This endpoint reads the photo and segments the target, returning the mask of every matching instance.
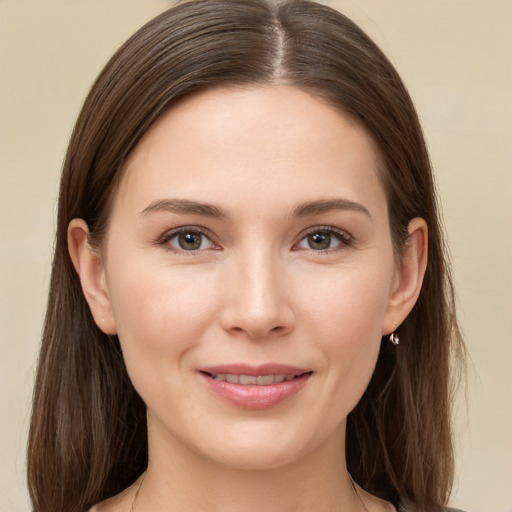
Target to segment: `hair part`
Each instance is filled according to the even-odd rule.
[[[147,435],[145,406],[128,378],[117,336],[106,336],[95,325],[67,250],[67,228],[72,218],[84,218],[90,229],[90,244],[100,248],[107,231],[112,204],[127,158],[145,133],[162,114],[186,96],[213,87],[287,83],[320,98],[357,120],[373,139],[381,162],[380,174],[387,196],[392,236],[397,251],[407,242],[407,225],[414,216],[425,219],[429,227],[428,266],[419,300],[399,330],[402,342],[396,349],[383,340],[376,370],[363,397],[347,420],[347,466],[353,477],[367,491],[397,504],[399,497],[414,502],[419,512],[438,512],[447,501],[453,480],[453,450],[450,423],[450,360],[462,361],[463,347],[456,322],[452,283],[441,229],[430,163],[418,118],[409,95],[395,69],[378,48],[352,21],[333,9],[307,0],[268,2],[264,0],[192,0],[173,7],[145,25],[116,52],[93,85],[75,125],[64,164],[60,188],[56,241],[43,339],[35,387],[28,450],[28,484],[35,512],[85,512],[95,503],[119,493],[139,476],[147,466]]]

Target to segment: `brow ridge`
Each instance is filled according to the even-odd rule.
[[[324,199],[306,202],[300,204],[295,207],[293,214],[298,217],[302,217],[335,210],[350,210],[363,213],[371,219],[371,215],[368,209],[360,203],[341,198],[335,198],[331,199]]]
[[[146,216],[158,212],[164,211],[164,212],[192,214],[215,218],[223,219],[228,217],[227,213],[219,207],[206,203],[185,199],[160,199],[153,202],[140,212],[140,216]],[[350,200],[338,198],[332,199],[323,199],[301,203],[294,208],[293,215],[297,217],[303,217],[335,210],[350,210],[360,212],[366,215],[371,219],[371,215],[368,209],[361,204]]]
[[[192,214],[216,218],[226,218],[227,214],[220,208],[210,204],[184,199],[160,199],[153,202],[141,211],[139,215],[146,216],[158,212],[163,212],[179,213]]]

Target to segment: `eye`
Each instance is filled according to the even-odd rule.
[[[340,249],[351,244],[351,237],[342,231],[331,228],[316,228],[306,233],[297,245],[297,248],[315,251],[319,252]]]
[[[192,252],[211,249],[215,249],[217,246],[212,242],[208,236],[200,230],[196,229],[184,228],[185,229],[175,230],[165,235],[161,242],[163,244],[170,246],[174,250],[179,251]]]

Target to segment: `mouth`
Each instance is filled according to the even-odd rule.
[[[218,381],[232,383],[232,384],[265,386],[284,382],[288,382],[301,377],[306,374],[310,374],[313,372],[306,372],[298,374],[281,374],[259,375],[258,376],[239,374],[222,373],[214,374],[216,373],[201,372],[209,377]]]
[[[227,365],[201,369],[199,373],[208,387],[217,397],[231,405],[246,409],[265,409],[270,408],[290,399],[302,390],[314,372],[312,370],[282,365],[269,364],[255,367],[244,365]]]

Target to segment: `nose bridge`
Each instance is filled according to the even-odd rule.
[[[256,248],[252,246],[240,251],[236,256],[235,261],[230,270],[229,279],[231,283],[230,298],[226,306],[224,318],[225,328],[233,332],[243,332],[251,338],[258,338],[273,334],[288,332],[292,328],[293,317],[287,296],[286,283],[286,273],[281,260],[277,254],[269,246]]]

